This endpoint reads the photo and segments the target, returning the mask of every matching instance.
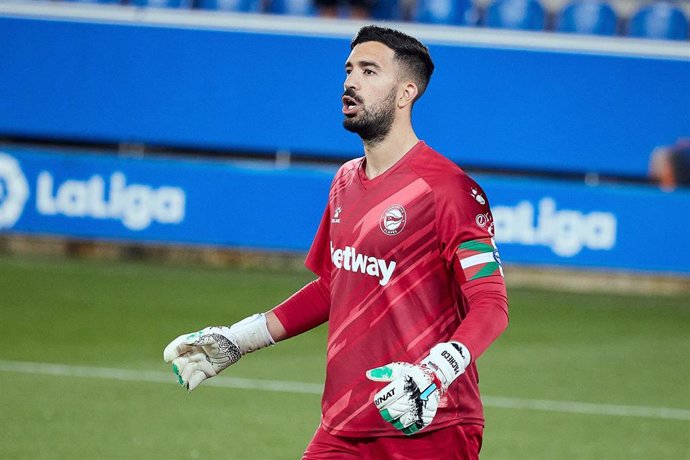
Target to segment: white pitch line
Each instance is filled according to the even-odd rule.
[[[15,372],[20,373],[74,377],[95,378],[139,382],[168,383],[177,383],[175,377],[172,372],[142,371],[127,369],[92,367],[43,363],[8,361],[0,361],[0,372]],[[216,386],[240,389],[246,389],[281,392],[309,394],[323,394],[323,385],[318,384],[271,380],[248,379],[236,377],[218,376],[204,383],[205,386]]]
[[[541,400],[525,399],[491,396],[483,396],[482,399],[485,406],[494,408],[521,409],[583,414],[602,415],[628,417],[636,417],[681,420],[690,420],[690,410],[658,407],[601,404],[569,401]]]
[[[671,408],[602,404],[567,401],[526,399],[494,396],[482,396],[485,407],[508,409],[515,409],[626,417],[634,417],[690,421],[690,410]],[[128,369],[77,366],[71,365],[0,360],[0,372],[8,372],[69,377],[94,378],[137,382],[176,383],[172,372],[140,371]],[[319,384],[288,381],[238,378],[238,377],[217,376],[203,385],[231,388],[318,395],[322,394],[323,386]]]

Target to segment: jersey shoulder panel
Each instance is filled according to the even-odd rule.
[[[451,204],[478,211],[485,207],[488,212],[488,201],[484,192],[477,182],[468,175],[465,171],[452,161],[430,147],[426,146],[423,152],[410,162],[410,168],[418,175],[427,182],[434,195],[437,204]]]
[[[422,154],[418,155],[410,165],[411,169],[426,181],[433,194],[435,219],[439,245],[443,259],[451,264],[458,246],[469,241],[489,239],[493,238],[493,219],[490,209],[488,200],[482,188],[457,165],[431,148],[427,148]]]
[[[344,178],[350,177],[354,174],[356,174],[362,163],[365,157],[360,157],[348,161],[341,165],[334,177],[334,183]]]
[[[349,184],[357,175],[359,169],[364,159],[363,156],[346,162],[337,171],[331,184],[330,195],[332,199],[333,194]]]

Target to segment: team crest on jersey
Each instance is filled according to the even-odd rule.
[[[399,234],[404,229],[407,219],[405,210],[402,205],[395,204],[387,208],[381,216],[380,221],[380,227],[383,233],[391,236]]]

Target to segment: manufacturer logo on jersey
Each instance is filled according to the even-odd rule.
[[[29,187],[26,179],[17,160],[13,157],[6,154],[0,153],[0,229],[5,228],[11,228],[17,221],[23,212],[24,206],[29,194]]]
[[[404,229],[406,222],[406,213],[404,208],[402,205],[394,204],[385,210],[380,219],[380,227],[383,232],[384,233],[391,236],[399,234]]]
[[[335,209],[334,213],[331,223],[340,223],[340,213],[342,212],[342,208],[343,207],[339,206]]]
[[[484,205],[487,203],[486,202],[483,196],[479,193],[477,189],[473,188],[471,190],[471,194],[475,199],[476,201],[482,205]]]

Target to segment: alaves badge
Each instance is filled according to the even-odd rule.
[[[380,227],[383,233],[390,236],[397,235],[404,229],[406,222],[406,213],[404,207],[401,205],[395,204],[386,209],[381,216],[380,221]]]

